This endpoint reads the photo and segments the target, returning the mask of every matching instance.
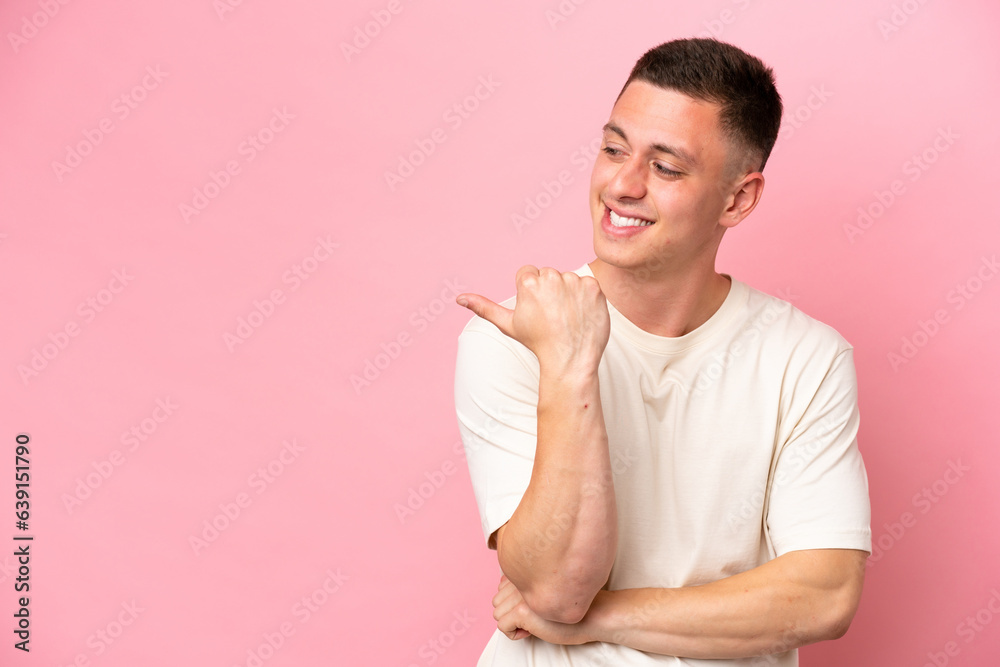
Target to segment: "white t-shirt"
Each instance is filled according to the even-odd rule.
[[[645,587],[668,588],[704,584],[750,569],[789,551],[818,548],[872,549],[867,475],[856,441],[859,420],[853,348],[838,332],[790,305],[730,277],[732,286],[722,306],[702,326],[680,337],[662,337],[642,330],[609,304],[611,335],[599,366],[599,382],[615,484],[619,534],[616,558],[606,587],[610,590]],[[475,315],[459,335],[455,386],[456,412],[486,541],[512,516],[529,484],[535,450],[539,367],[534,353]],[[496,630],[480,660],[480,667],[613,665],[618,667],[660,665],[797,665],[797,651],[740,660],[699,660],[647,653],[616,644],[553,645],[533,637],[512,641]],[[593,276],[586,263],[574,273]],[[513,309],[515,296],[501,304]]]

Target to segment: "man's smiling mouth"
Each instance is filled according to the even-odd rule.
[[[616,227],[631,227],[648,226],[654,224],[654,221],[647,220],[640,218],[623,216],[617,213],[609,207],[607,207],[609,211],[609,218],[612,225]]]

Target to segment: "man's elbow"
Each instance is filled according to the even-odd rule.
[[[557,589],[549,588],[522,594],[523,599],[530,609],[540,617],[550,621],[567,624],[575,624],[580,622],[586,614],[598,591],[588,592],[583,592],[578,589],[569,592],[563,586]]]
[[[588,569],[579,571],[576,576],[571,576],[572,568],[566,568],[561,576],[537,583],[531,590],[522,593],[523,599],[534,612],[544,619],[560,623],[573,624],[580,622],[586,614],[598,593],[608,580],[608,573]]]
[[[855,615],[856,607],[843,607],[837,612],[830,615],[825,627],[823,639],[828,640],[838,639],[842,637],[847,633]]]
[[[815,612],[809,616],[804,616],[779,632],[756,650],[764,652],[753,655],[767,654],[799,648],[820,642],[838,639],[846,634],[852,621],[856,607],[841,604],[839,599],[835,600],[827,598],[821,612]]]
[[[530,567],[521,571],[521,576],[509,569],[508,555],[498,535],[498,553],[501,569],[508,578],[517,585],[523,600],[534,613],[547,620],[561,623],[574,624],[582,620],[600,589],[608,582],[613,558],[604,563],[595,562],[592,556],[585,559],[567,559],[550,574],[537,567]]]
[[[829,602],[828,611],[821,629],[821,640],[830,640],[842,638],[848,631],[856,613],[860,602],[861,586],[859,582],[847,585]]]

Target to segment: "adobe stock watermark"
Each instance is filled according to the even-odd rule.
[[[478,84],[471,93],[447,108],[440,116],[448,129],[438,126],[425,136],[414,140],[415,149],[399,155],[395,171],[385,170],[384,177],[386,184],[391,192],[413,175],[419,167],[423,165],[430,156],[436,152],[438,146],[445,143],[449,137],[448,132],[458,130],[480,107],[482,103],[491,98],[502,83],[495,80],[492,74],[478,77]]]
[[[391,0],[382,8],[370,10],[371,20],[366,21],[363,25],[356,25],[350,42],[341,41],[339,47],[347,62],[350,63],[352,59],[360,55],[362,51],[372,44],[392,22],[395,16],[399,15],[405,8],[402,0]]]
[[[76,483],[71,493],[63,493],[61,499],[67,511],[70,515],[92,496],[96,490],[103,486],[128,459],[121,449],[114,449],[107,457],[91,462],[92,471],[75,479]],[[167,421],[180,406],[168,396],[164,398],[157,398],[150,416],[144,418],[122,433],[120,441],[126,451],[130,453],[135,452],[154,435],[161,425]]]
[[[314,615],[322,610],[351,577],[343,573],[339,567],[335,570],[327,569],[323,574],[324,579],[321,584],[293,604],[289,613],[301,626],[309,622]],[[284,620],[272,631],[264,632],[261,636],[262,642],[246,650],[246,660],[242,663],[242,667],[260,667],[277,653],[296,632],[297,627],[292,620]]]
[[[966,645],[972,643],[992,622],[995,616],[1000,615],[1000,591],[995,587],[989,591],[990,596],[983,606],[974,612],[967,615],[955,628],[955,633]],[[939,651],[927,651],[927,660],[922,667],[945,667],[951,663],[953,658],[958,657],[961,653],[961,647],[958,641],[948,640]]]
[[[753,520],[755,524],[760,524],[763,520],[763,508],[766,497],[766,491],[765,487],[761,487],[753,492],[749,497],[743,499],[737,508],[728,514],[726,522],[730,529],[730,532],[734,534],[740,531],[749,521]]]
[[[752,0],[731,0],[731,4],[735,6],[735,11],[731,8],[726,8],[722,9],[716,18],[707,20],[702,23],[706,29],[695,35],[700,38],[713,38],[720,39],[727,26],[731,25],[736,22],[739,15],[747,10],[751,4]]]
[[[562,511],[553,514],[543,532],[533,535],[525,545],[522,554],[527,564],[531,565],[562,539],[566,531],[578,524],[568,512]],[[595,496],[614,495],[614,479],[623,475],[638,462],[633,449],[617,449],[610,453],[610,478],[592,480],[585,483],[582,488],[582,494],[584,498]]]
[[[902,512],[898,518],[883,524],[884,531],[872,543],[872,552],[867,561],[867,566],[871,567],[878,562],[897,544],[902,540],[906,533],[916,525],[920,515],[927,515],[973,468],[964,464],[961,459],[954,460],[948,459],[946,468],[940,477],[913,495],[911,499],[911,505],[917,514],[909,510]]]
[[[65,156],[62,162],[54,160],[51,165],[58,182],[62,183],[65,177],[83,164],[85,158],[93,154],[95,150],[116,127],[116,122],[122,122],[127,118],[147,100],[150,93],[159,87],[170,74],[161,70],[160,65],[146,67],[144,75],[132,88],[118,96],[112,103],[110,109],[112,116],[106,116],[98,120],[95,127],[82,130],[83,138],[65,146]]]
[[[483,449],[496,446],[495,436],[510,426],[512,415],[505,412],[503,406],[496,406],[497,411],[496,415],[487,415],[481,423],[471,425],[459,414],[460,439],[453,446],[454,455],[467,465],[468,458],[475,455]],[[609,453],[611,478],[586,482],[582,490],[583,496],[588,497],[605,493],[613,486],[615,476],[624,476],[639,460],[632,448],[617,448]],[[568,514],[562,513],[554,516],[552,521],[542,534],[537,535],[525,554],[529,563],[549,549],[572,523]],[[437,490],[422,482],[407,498],[407,506],[396,509],[401,522],[409,515],[407,509],[415,513]]]
[[[788,141],[798,129],[802,127],[813,118],[815,113],[824,107],[828,100],[834,96],[833,92],[827,89],[825,83],[818,86],[810,86],[809,94],[805,102],[792,109],[786,109],[779,129],[779,136],[772,150],[772,155],[778,152],[784,143]]]
[[[201,529],[198,534],[189,534],[188,541],[195,555],[199,556],[241,517],[252,504],[255,497],[246,491],[237,492],[234,499],[218,504],[219,511],[212,516],[203,520]],[[258,497],[275,483],[277,479],[285,473],[289,466],[293,465],[306,449],[294,439],[283,441],[280,453],[265,465],[260,467],[247,478],[246,484]]]
[[[455,455],[464,462],[468,456],[492,445],[491,438],[505,428],[511,416],[507,413],[503,405],[490,406],[491,409],[496,409],[496,415],[488,415],[483,423],[470,426],[459,414],[459,423],[460,439],[453,444],[452,450]]]
[[[426,502],[433,497],[458,470],[454,460],[446,459],[437,467],[430,471],[425,471],[420,482],[408,488],[405,501],[394,503],[393,508],[401,525],[423,508]]]
[[[622,625],[631,628],[639,628],[653,620],[662,619],[669,604],[655,596],[650,596],[641,604],[636,604],[632,606],[622,619]],[[626,639],[625,633],[619,630],[612,637],[613,643],[623,644]],[[673,584],[662,582],[650,582],[651,588],[674,588]]]
[[[383,8],[370,10],[371,19],[360,25],[354,27],[352,38],[350,42],[341,41],[339,47],[348,64],[372,44],[405,8],[402,0],[390,0]]]
[[[488,438],[493,431],[499,430],[501,424],[491,416],[486,424],[474,432],[470,431],[465,443],[461,438],[453,444],[451,451],[454,456],[446,459],[430,471],[425,471],[420,480],[414,485],[407,488],[404,501],[394,503],[393,509],[401,526],[418,513],[445,485],[467,462],[466,454],[480,450],[484,445],[489,445]],[[624,474],[637,460],[630,450],[617,451],[611,458],[612,471],[616,474]],[[584,490],[584,495],[593,495],[606,486],[589,483]]]
[[[782,463],[772,482],[772,487],[780,487],[792,481],[824,447],[828,446],[830,442],[829,434],[843,428],[843,422],[827,413],[814,424],[812,434],[810,438],[789,446],[781,452]],[[764,485],[757,489],[748,497],[743,499],[738,507],[729,513],[726,519],[732,533],[736,533],[752,520],[757,524],[761,524],[768,487]]]
[[[788,623],[777,638],[764,648],[753,655],[749,664],[755,667],[762,667],[775,664],[784,653],[806,644],[810,640],[803,628],[796,627],[796,623]],[[634,607],[623,619],[623,624],[632,628],[637,628],[655,619],[662,619],[664,612],[670,609],[671,601],[669,597],[662,601],[652,596],[643,605]],[[613,642],[623,644],[626,638],[624,633],[619,630],[612,638]],[[669,585],[654,586],[660,588],[671,588]]]
[[[245,0],[213,0],[212,7],[220,21],[224,21],[228,14],[230,14],[243,5]]]
[[[782,633],[780,638],[771,643],[763,654],[755,656],[750,663],[752,667],[762,667],[766,665],[772,665],[776,663],[781,655],[800,646],[802,646],[809,640],[803,629],[796,628],[794,624],[786,627]]]
[[[134,279],[126,266],[121,269],[113,271],[107,286],[79,303],[76,313],[81,319],[69,319],[57,330],[47,335],[48,341],[39,347],[32,348],[27,364],[19,364],[16,369],[23,384],[28,385],[29,381],[48,368],[69,345],[72,339],[80,335],[84,326],[92,323],[100,313],[104,312],[116,298]]]
[[[588,0],[561,0],[554,8],[546,9],[544,15],[549,26],[553,31],[562,23],[566,22],[570,17],[576,13],[577,9]]]
[[[8,40],[15,54],[32,39],[40,33],[61,10],[63,5],[69,4],[69,0],[39,0],[37,4],[40,10],[22,17],[20,28],[16,33],[11,31],[7,33]]]
[[[859,206],[857,210],[858,216],[855,224],[845,223],[843,229],[848,240],[851,244],[870,229],[907,190],[905,181],[900,178],[893,180],[886,190],[875,190],[871,201],[866,205]],[[918,181],[938,160],[943,153],[948,151],[960,136],[949,128],[938,128],[936,139],[919,153],[913,155],[901,165],[902,174],[912,183]]]
[[[119,611],[115,612],[111,620],[86,638],[85,645],[92,653],[78,652],[67,667],[92,667],[91,657],[97,657],[102,655],[124,635],[127,629],[133,626],[140,615],[146,611],[144,607],[140,607],[134,599],[129,602],[122,602]]]
[[[268,121],[254,133],[247,135],[237,148],[236,157],[228,160],[220,171],[210,170],[207,181],[201,186],[194,187],[191,201],[178,204],[179,214],[186,224],[190,224],[192,218],[199,215],[233,183],[234,178],[240,174],[244,165],[252,162],[276,140],[288,127],[290,121],[297,117],[283,106],[280,110],[275,106]]]
[[[445,629],[422,644],[417,650],[417,656],[423,660],[423,664],[428,665],[434,664],[449,651],[459,638],[466,634],[477,620],[467,609],[460,612],[452,612],[452,618]],[[408,667],[419,667],[418,663],[409,663]]]
[[[464,426],[459,428],[465,436],[454,442],[451,448],[452,456],[446,459],[433,469],[425,472],[418,483],[407,488],[404,501],[394,503],[393,509],[401,525],[405,523],[427,504],[444,486],[447,481],[466,465],[466,453],[478,451],[484,446],[488,446],[490,437],[502,428],[501,419],[505,418],[504,407],[497,406],[498,414],[496,418],[492,416],[487,419],[485,424],[480,425],[473,429],[465,430]]]
[[[237,318],[235,330],[223,332],[223,341],[230,353],[235,352],[236,348],[244,343],[272,317],[280,306],[287,302],[287,294],[280,288],[274,288],[263,299],[254,299],[248,313]],[[288,292],[293,293],[297,290],[318,271],[321,266],[331,258],[333,250],[339,248],[339,244],[332,242],[329,234],[325,237],[317,237],[315,246],[301,260],[292,264],[281,276],[282,284],[289,285]]]
[[[409,346],[413,344],[415,338],[427,330],[431,324],[452,307],[457,296],[462,293],[468,291],[468,287],[460,284],[457,279],[446,279],[439,296],[434,298],[411,313],[408,320],[411,329],[404,329],[390,340],[381,344],[380,349],[374,356],[365,359],[360,372],[351,374],[349,380],[356,395],[360,395],[364,389],[370,387]]]
[[[588,667],[618,667],[622,656],[615,649],[613,644],[624,644],[624,634],[619,632],[614,638],[616,642],[598,642],[588,644],[589,650],[586,657]],[[598,652],[595,656],[595,651]]]
[[[540,183],[540,187],[533,196],[524,197],[524,207],[510,215],[511,222],[518,234],[522,234],[524,229],[534,224],[540,217],[545,210],[552,206],[565,190],[576,181],[573,172],[570,168],[562,168],[549,179],[543,179]],[[575,168],[575,172],[581,172],[593,166],[594,161],[600,150],[602,143],[602,138],[598,137],[588,143],[580,145],[570,156],[568,161],[570,166]]]
[[[892,5],[888,18],[879,18],[876,22],[876,26],[879,30],[882,36],[884,41],[888,41],[893,34],[899,32],[909,21],[929,0],[905,0],[901,3]]]
[[[903,336],[899,347],[887,353],[887,361],[894,372],[898,372],[899,368],[913,360],[920,351],[925,348],[951,319],[953,313],[960,311],[980,293],[983,289],[1000,271],[1000,266],[994,253],[991,257],[982,256],[979,264],[969,277],[955,285],[945,296],[945,303],[951,306],[950,310],[946,307],[939,307],[926,319],[918,319],[916,326],[911,334]]]
[[[798,298],[789,288],[776,291],[777,300],[769,299],[767,305],[744,326],[738,337],[723,350],[719,350],[713,353],[710,360],[700,369],[692,383],[692,395],[700,396],[724,375],[725,371],[750,350],[754,342],[759,339],[764,331],[782,316],[790,312],[793,306],[791,302]]]

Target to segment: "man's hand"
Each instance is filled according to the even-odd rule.
[[[580,276],[572,272],[562,273],[551,267],[538,268],[527,264],[518,270],[515,280],[517,293],[514,310],[506,308],[479,294],[465,293],[458,296],[455,301],[497,326],[503,333],[524,345],[536,355],[540,364],[561,372],[568,370],[596,371],[610,335],[610,321],[606,300],[596,279],[590,276]]]
[[[492,601],[494,608],[494,617],[497,622],[497,626],[509,639],[518,640],[532,635],[553,644],[580,644],[591,641],[582,634],[582,625],[560,623],[544,619],[530,609],[515,586],[505,576],[501,576],[498,592]]]

